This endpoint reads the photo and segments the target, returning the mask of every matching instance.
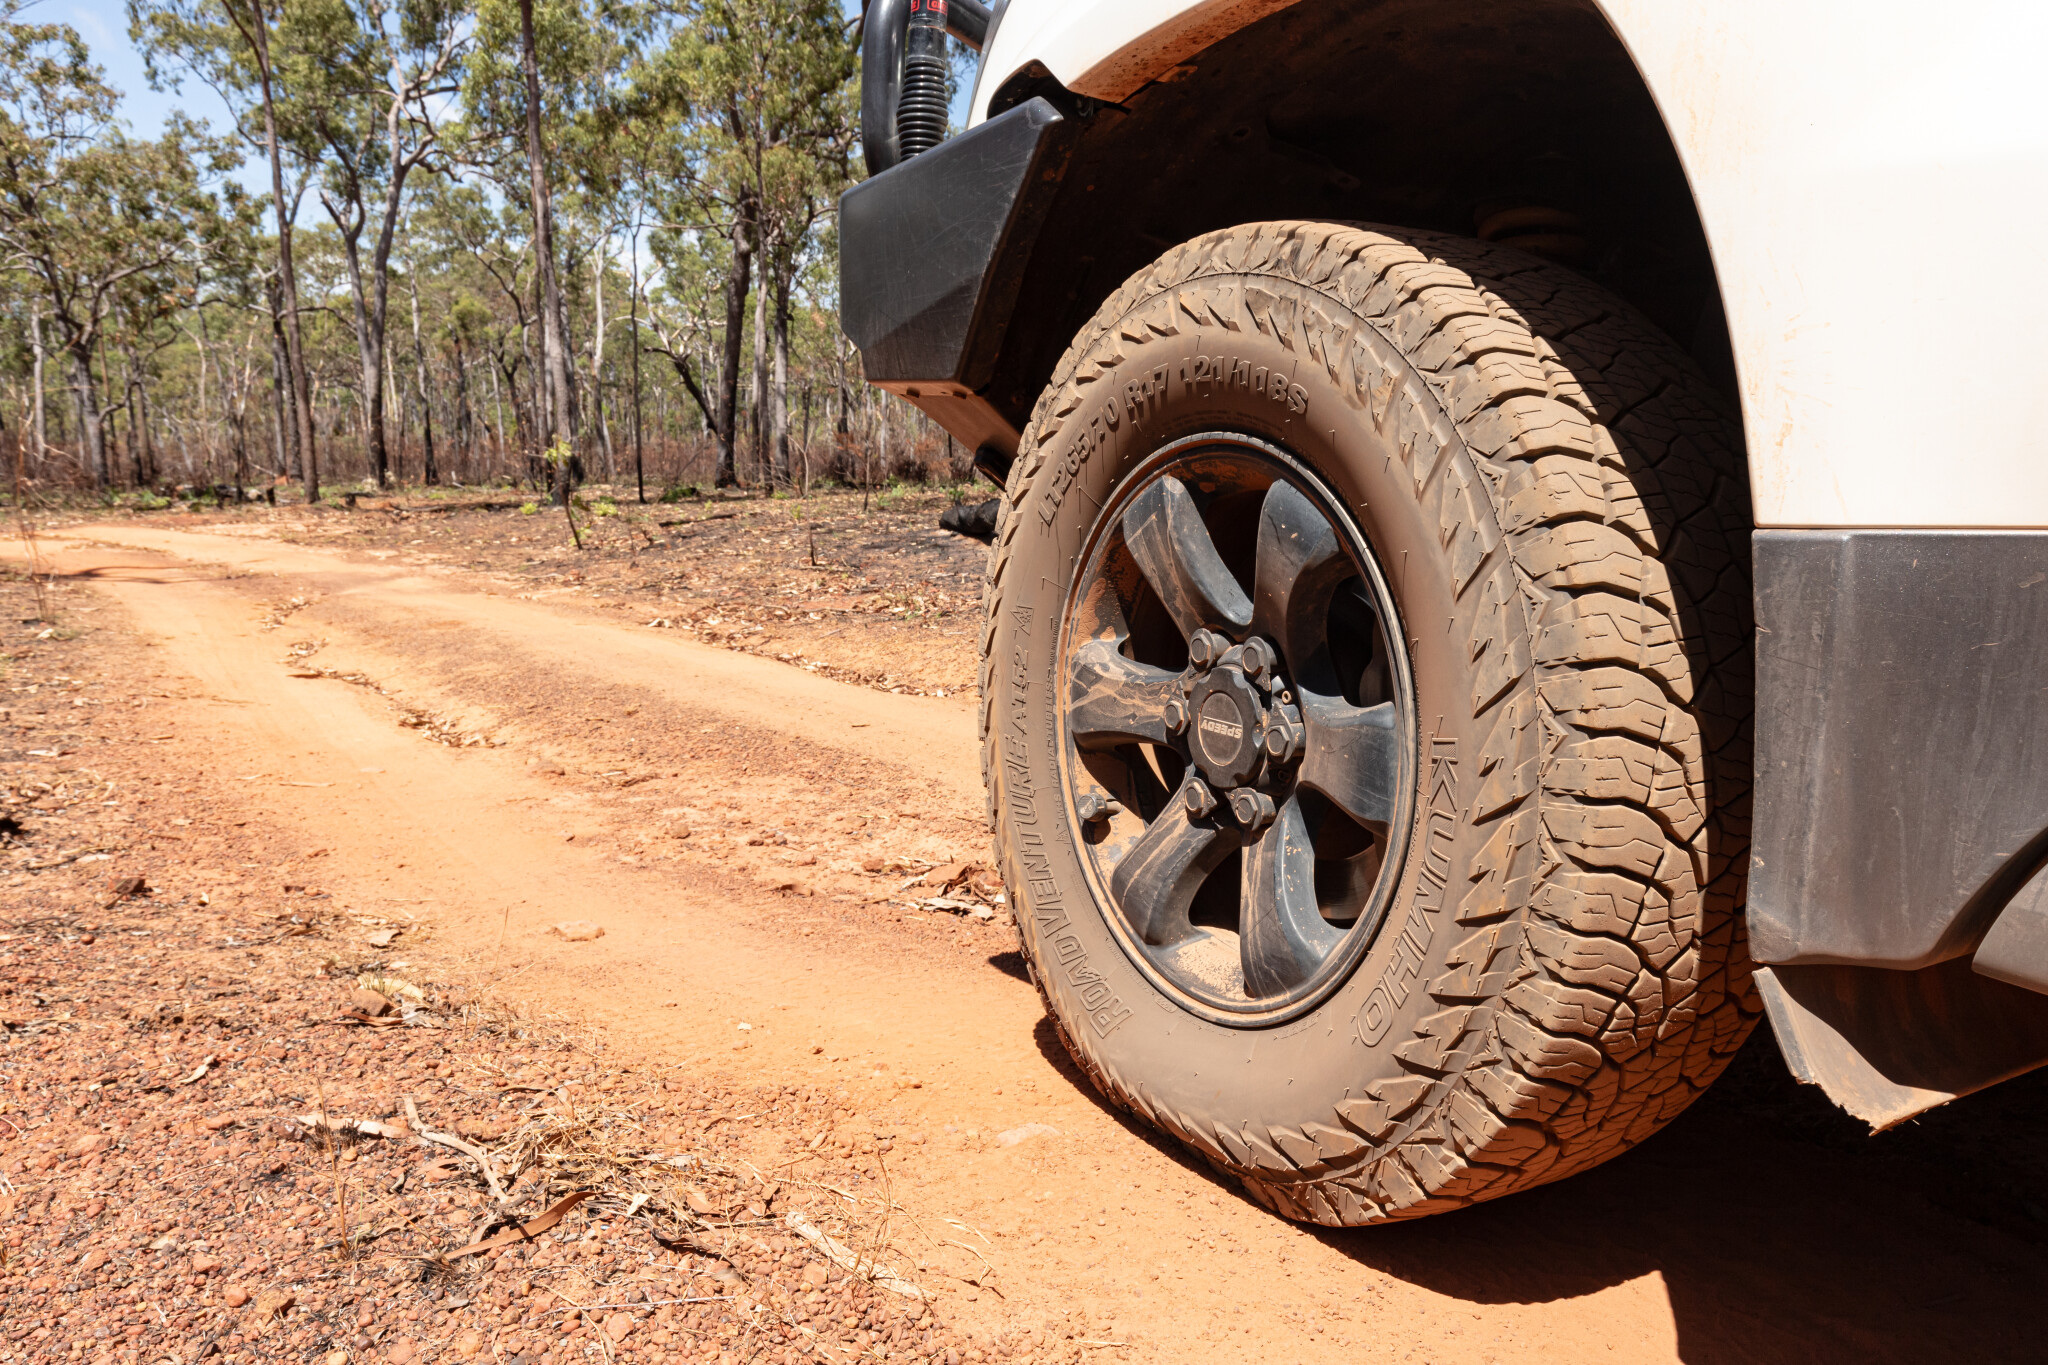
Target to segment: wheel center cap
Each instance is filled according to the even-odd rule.
[[[1260,768],[1259,723],[1262,711],[1257,690],[1238,668],[1228,666],[1211,671],[1197,683],[1191,699],[1193,755],[1207,782],[1225,790],[1247,785]]]

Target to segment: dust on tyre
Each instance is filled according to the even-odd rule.
[[[1725,407],[1684,355],[1628,308],[1570,272],[1502,247],[1338,224],[1282,223],[1219,232],[1172,251],[1109,299],[1062,360],[1024,435],[991,557],[981,696],[991,817],[1028,962],[1068,1047],[1106,1095],[1194,1146],[1286,1216],[1350,1225],[1453,1208],[1586,1168],[1656,1131],[1714,1079],[1757,1017],[1740,934],[1747,773],[1746,504],[1737,442]]]

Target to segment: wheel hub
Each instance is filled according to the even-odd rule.
[[[1258,691],[1237,667],[1226,665],[1204,673],[1193,685],[1191,710],[1194,718],[1189,745],[1204,779],[1227,791],[1253,782],[1264,763],[1259,741],[1264,711]]]
[[[1220,1022],[1287,1016],[1328,992],[1360,956],[1396,885],[1388,854],[1404,846],[1415,722],[1390,596],[1362,537],[1285,454],[1240,438],[1208,437],[1163,452],[1104,511],[1099,540],[1085,557],[1069,619],[1065,710],[1076,802],[1090,859],[1127,950],[1185,1005]]]

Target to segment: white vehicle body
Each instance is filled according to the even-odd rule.
[[[2048,45],[2048,6],[1995,0],[1940,13],[1896,0],[1859,4],[1736,0],[1600,0],[1656,101],[1691,182],[1718,274],[1740,386],[1757,525],[1767,527],[2048,527],[2048,387],[2039,376],[2048,347],[2048,257],[2039,240],[2048,208],[2048,102],[2041,99],[2036,55]],[[1076,93],[1118,102],[1215,39],[1288,4],[1290,0],[1012,0],[988,49],[971,116],[978,123],[1005,76],[1035,60]]]

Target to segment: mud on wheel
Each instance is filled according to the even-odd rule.
[[[1688,359],[1640,317],[1578,276],[1505,247],[1348,225],[1279,222],[1218,233],[1174,250],[1112,297],[1073,345],[1036,409],[1007,488],[990,569],[982,683],[984,756],[995,833],[1028,963],[1069,1048],[1106,1095],[1194,1146],[1285,1216],[1355,1225],[1448,1209],[1570,1174],[1624,1150],[1670,1120],[1718,1074],[1757,1018],[1740,929],[1748,770],[1747,511],[1730,416]]]

